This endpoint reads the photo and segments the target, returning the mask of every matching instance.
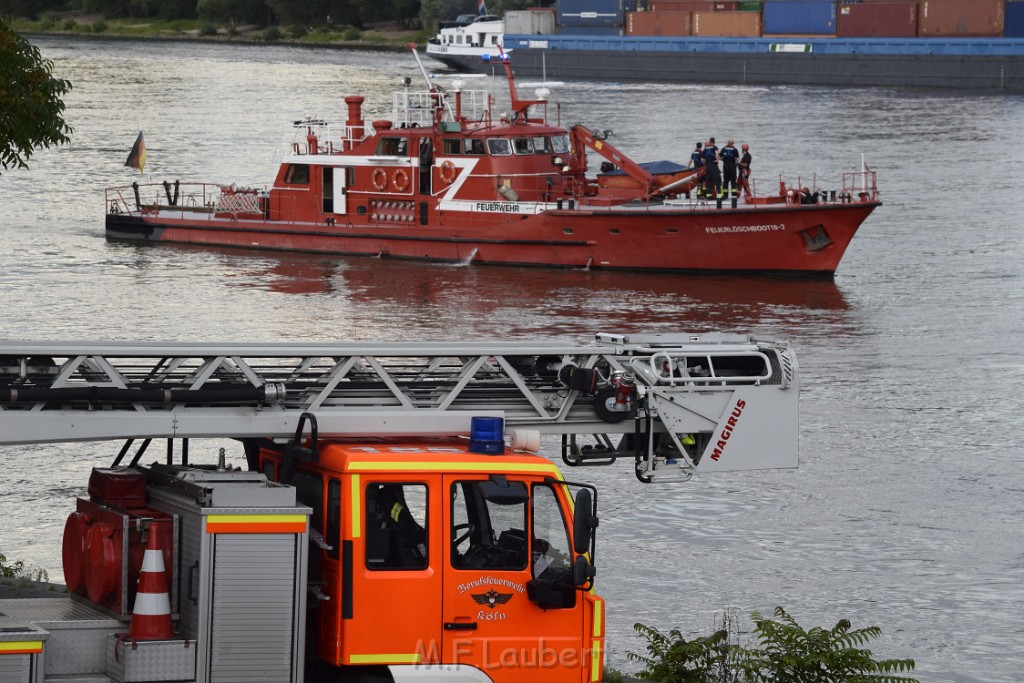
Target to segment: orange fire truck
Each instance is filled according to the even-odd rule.
[[[697,472],[797,466],[796,360],[788,345],[732,335],[597,335],[593,342],[346,344],[301,345],[0,343],[0,444],[125,439],[111,466],[95,468],[65,525],[62,553],[68,593],[33,599],[0,598],[0,681],[193,681],[514,683],[520,681],[589,683],[602,677],[605,605],[594,591],[597,490],[568,480],[541,449],[552,447],[569,468],[628,461],[641,482],[685,481]],[[215,463],[194,463],[195,439],[234,440],[240,444],[246,467],[228,465],[224,447]],[[167,440],[163,461],[140,464],[155,439]]]

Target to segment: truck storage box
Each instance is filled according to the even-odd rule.
[[[154,641],[130,641],[112,633],[106,641],[106,675],[121,683],[140,683],[158,681],[182,681],[195,679],[196,651],[195,643],[182,639]]]

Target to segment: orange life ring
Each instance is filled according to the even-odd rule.
[[[392,181],[395,189],[399,192],[403,192],[409,187],[409,176],[407,171],[402,168],[397,168],[392,177]]]
[[[443,181],[449,184],[453,182],[456,176],[456,172],[455,165],[450,160],[446,160],[441,164],[440,171],[440,175]]]
[[[378,167],[373,170],[371,178],[373,186],[377,191],[383,191],[387,185],[387,176],[386,171],[382,168]]]

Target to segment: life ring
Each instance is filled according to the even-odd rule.
[[[454,164],[450,160],[446,160],[441,164],[440,171],[440,175],[443,181],[449,184],[453,182],[456,176],[456,169]]]
[[[373,170],[371,178],[373,186],[377,191],[383,191],[387,185],[387,176],[386,171],[382,168],[378,167]]]
[[[402,168],[397,168],[392,177],[392,181],[395,189],[399,192],[403,192],[409,187],[409,176],[407,171]]]

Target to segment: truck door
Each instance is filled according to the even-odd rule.
[[[441,618],[441,572],[436,569],[442,561],[439,540],[441,536],[441,495],[430,489],[428,479],[396,475],[350,475],[351,505],[351,590],[342,599],[342,665],[371,665],[437,663],[437,652],[429,652],[429,642]]]
[[[580,683],[589,670],[590,654],[584,634],[584,599],[571,583],[572,549],[567,528],[566,499],[561,487],[526,478],[447,475],[443,484],[447,494],[444,524],[449,537],[445,541],[444,588],[442,638],[444,663],[474,666],[499,683],[531,682],[542,679],[550,683]],[[564,588],[561,604],[551,604],[549,590],[547,610],[535,601],[531,584],[538,577]]]

